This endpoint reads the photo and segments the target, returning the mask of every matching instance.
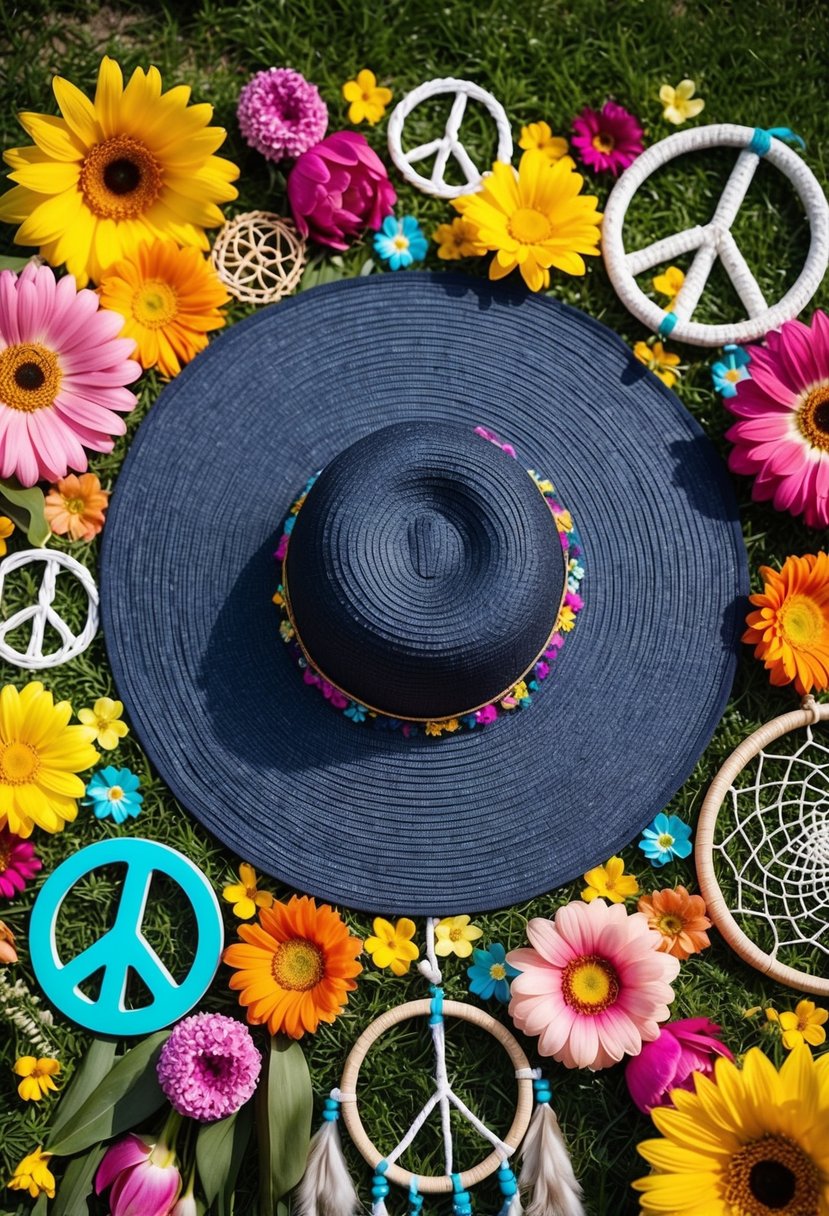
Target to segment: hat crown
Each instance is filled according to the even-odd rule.
[[[565,561],[554,518],[535,482],[519,462],[475,433],[472,426],[421,422],[390,425],[361,439],[333,459],[314,482],[297,517],[286,556],[285,579],[298,638],[315,669],[356,701],[394,717],[421,719],[446,718],[472,710],[506,693],[542,653],[555,626],[565,584]]]

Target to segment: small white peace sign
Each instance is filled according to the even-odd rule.
[[[392,160],[404,178],[423,192],[442,198],[452,198],[475,191],[481,180],[481,174],[460,140],[459,131],[468,99],[479,102],[492,116],[498,132],[497,160],[510,163],[513,147],[509,122],[504,108],[492,94],[472,82],[450,78],[426,81],[404,97],[394,109],[388,123],[388,146]],[[407,153],[403,152],[402,135],[404,121],[418,104],[429,97],[453,93],[454,99],[442,136],[416,147]],[[457,161],[466,179],[466,184],[461,186],[449,185],[443,177],[450,155]],[[433,155],[435,159],[431,176],[425,177],[412,168],[413,164]]]
[[[802,158],[780,141],[750,127],[727,124],[714,124],[669,136],[643,152],[621,176],[610,197],[604,214],[602,244],[605,263],[614,289],[632,314],[654,331],[694,345],[717,346],[754,340],[798,315],[817,290],[829,261],[829,206],[821,186]],[[800,276],[780,301],[770,307],[730,231],[762,156],[789,178],[805,209],[811,229],[809,250]],[[634,252],[626,253],[621,233],[626,210],[636,190],[657,169],[679,155],[718,146],[740,148],[739,155],[710,221],[657,240]],[[718,257],[748,313],[747,320],[732,324],[709,325],[690,321]],[[640,289],[634,276],[695,250],[694,257],[682,287],[671,307],[672,318]]]
[[[71,556],[60,551],[29,549],[10,554],[0,562],[0,601],[2,597],[6,575],[12,571],[37,562],[43,562],[45,567],[36,602],[21,609],[0,623],[0,657],[18,667],[31,670],[41,670],[59,665],[75,657],[88,647],[97,631],[99,618],[98,608],[99,600],[98,589],[89,571]],[[61,569],[68,571],[81,583],[88,596],[88,614],[83,630],[76,636],[53,607],[57,577]],[[25,652],[19,651],[6,642],[7,635],[31,620],[31,635]],[[57,650],[44,653],[43,648],[45,629],[48,624],[58,633],[62,643]]]

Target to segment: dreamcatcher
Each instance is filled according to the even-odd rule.
[[[829,741],[821,736],[820,723],[829,721],[829,706],[805,696],[800,709],[778,717],[757,730],[734,751],[714,779],[702,807],[696,840],[697,875],[710,917],[733,949],[748,963],[779,982],[820,997],[829,995]],[[807,952],[822,975],[788,965],[778,956],[789,951]]]
[[[521,1216],[523,1194],[527,1200],[526,1216],[584,1216],[580,1189],[551,1104],[551,1088],[539,1071],[531,1068],[527,1057],[511,1032],[482,1009],[461,1002],[445,1000],[434,945],[434,929],[439,920],[427,920],[426,959],[418,967],[430,984],[431,998],[413,1001],[387,1011],[366,1028],[348,1055],[339,1085],[325,1102],[322,1127],[312,1139],[306,1172],[297,1193],[296,1216],[354,1216],[362,1207],[344,1161],[337,1126],[341,1115],[355,1146],[373,1170],[371,1216],[387,1216],[386,1198],[393,1184],[408,1189],[409,1216],[421,1216],[425,1195],[451,1194],[454,1216],[472,1216],[469,1188],[496,1172],[503,1201],[499,1216]],[[427,1017],[435,1059],[435,1089],[402,1139],[385,1154],[372,1143],[360,1120],[357,1091],[360,1068],[372,1046],[392,1027],[409,1019]],[[491,1034],[509,1056],[517,1083],[517,1104],[511,1128],[502,1139],[490,1130],[454,1092],[446,1072],[445,1018],[456,1018],[477,1026]],[[417,1176],[397,1164],[435,1109],[440,1113],[446,1172],[440,1176]],[[449,1118],[453,1106],[491,1148],[489,1155],[472,1168],[457,1172]],[[510,1163],[520,1144],[522,1163],[518,1178]]]

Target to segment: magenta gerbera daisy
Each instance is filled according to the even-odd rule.
[[[129,358],[134,348],[133,340],[116,338],[125,321],[118,313],[99,309],[99,299],[92,290],[77,290],[72,275],[56,280],[51,268],[29,263],[19,276],[10,271],[0,271],[0,478],[16,476],[25,487],[43,479],[56,483],[71,469],[83,473],[87,468],[86,448],[99,452],[111,452],[114,437],[127,429],[120,415],[133,409],[137,398],[124,386],[140,376],[141,366]]]
[[[622,170],[628,167],[643,150],[643,130],[636,117],[623,107],[608,100],[599,112],[587,107],[573,120],[571,145],[585,166],[597,172],[608,172],[616,176]]]
[[[12,833],[6,826],[0,829],[0,897],[8,899],[23,891],[27,882],[42,868],[42,863],[37,856],[34,846],[28,840],[24,840]]]
[[[779,331],[767,333],[764,346],[747,346],[751,361],[751,377],[736,384],[736,395],[725,400],[726,408],[739,419],[725,434],[734,445],[728,461],[732,471],[755,477],[752,496],[755,501],[772,500],[776,509],[802,516],[809,527],[822,528],[829,526],[829,318],[823,311],[815,311],[810,326],[796,320],[784,323]]]
[[[240,129],[247,143],[267,158],[276,161],[286,158],[295,159],[322,140],[327,128],[328,116],[327,107],[316,86],[306,80],[300,73],[289,68],[272,68],[256,73],[240,92],[237,113]]]
[[[679,971],[679,960],[660,950],[660,936],[652,932],[644,913],[628,914],[623,904],[608,905],[601,897],[589,903],[574,901],[558,910],[553,921],[537,917],[529,921],[526,932],[532,947],[510,951],[506,960],[521,972],[512,982],[509,1013],[520,1030],[539,1038],[538,1051],[569,1066],[597,1070],[618,1062],[624,1055],[637,1055],[643,1043],[658,1038],[660,1022],[667,1020],[674,995],[671,983]]]
[[[223,1118],[239,1110],[254,1092],[261,1068],[261,1057],[246,1026],[233,1017],[216,1013],[203,1013],[186,1018],[175,1027],[163,1047],[157,1065],[157,1073],[160,1085],[171,1104],[182,1115],[204,1122]]]

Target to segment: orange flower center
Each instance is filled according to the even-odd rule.
[[[822,1189],[818,1170],[812,1159],[796,1144],[785,1136],[776,1134],[765,1136],[742,1147],[730,1158],[725,1175],[725,1198],[735,1216],[819,1216]]]
[[[615,1003],[618,998],[620,987],[619,978],[615,969],[606,959],[594,955],[578,957],[570,961],[562,971],[562,995],[566,1004],[582,1015],[593,1016],[597,1015]]]
[[[824,383],[814,388],[809,392],[798,411],[797,420],[800,431],[812,446],[825,451],[829,451],[829,383]]]
[[[162,328],[177,316],[178,308],[177,292],[167,283],[160,279],[151,279],[142,284],[133,294],[131,305],[133,316],[140,325],[150,329]]]
[[[793,648],[808,648],[817,642],[825,631],[826,625],[824,615],[819,605],[808,595],[796,594],[787,597],[777,613],[776,620],[778,631],[786,643]]]
[[[615,146],[615,141],[611,135],[606,132],[599,132],[592,138],[592,145],[594,149],[602,153],[607,154],[611,153]]]
[[[11,853],[11,846],[0,841],[0,875],[8,869]],[[2,940],[2,935],[0,935],[0,940]]]
[[[28,783],[36,773],[40,764],[38,755],[34,748],[25,743],[16,741],[5,744],[0,750],[0,779],[3,783],[11,785],[20,785]]]
[[[69,514],[80,516],[84,514],[86,507],[86,503],[84,499],[80,498],[74,498],[70,499],[64,499],[65,508]],[[98,719],[99,729],[102,724],[101,719]]]
[[[122,800],[124,796],[123,788],[117,785],[110,787],[109,798],[111,802],[114,802]]]
[[[657,925],[659,931],[668,936],[673,936],[681,932],[683,928],[683,922],[681,917],[675,914],[666,914],[659,918]]]
[[[491,965],[489,973],[491,978],[497,981],[503,981],[506,977],[506,969],[504,965],[499,963],[495,963]]]
[[[532,245],[543,241],[551,235],[552,227],[547,217],[536,209],[527,207],[519,207],[510,218],[507,225],[511,236],[522,244]]]
[[[292,991],[308,991],[315,987],[324,977],[325,971],[323,952],[318,945],[306,939],[298,938],[279,944],[274,954],[271,966],[272,975],[277,984],[284,989]]]
[[[97,217],[121,220],[135,218],[146,213],[161,193],[163,182],[161,168],[153,155],[141,141],[125,135],[114,135],[93,146],[83,161],[79,182],[87,206]]]
[[[61,385],[61,373],[56,355],[50,350],[38,343],[20,343],[11,345],[0,351],[0,402],[11,408],[29,413],[52,405]]]
[[[455,926],[450,930],[449,937],[452,942],[457,942],[463,939],[464,935],[463,928]]]

